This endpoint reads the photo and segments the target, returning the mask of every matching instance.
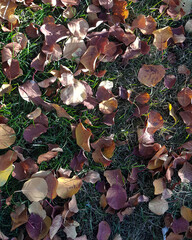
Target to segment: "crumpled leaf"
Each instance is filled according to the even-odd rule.
[[[55,109],[57,113],[58,118],[59,117],[63,117],[69,119],[73,119],[73,117],[68,114],[65,109],[60,106],[57,104],[52,104],[52,105]]]
[[[57,189],[56,191],[58,196],[64,199],[71,197],[78,192],[82,185],[82,180],[74,176],[73,178],[61,177],[58,178],[58,184]]]
[[[111,233],[111,229],[109,225],[106,221],[101,221],[99,224],[97,236],[97,240],[108,240],[109,237]]]
[[[40,113],[42,113],[40,108],[38,106],[34,111],[28,114],[27,117],[29,119],[34,120],[42,114]]]
[[[48,192],[48,186],[46,181],[42,178],[36,177],[37,178],[32,178],[25,182],[23,186],[21,191],[22,191],[25,196],[31,201],[37,202],[44,199],[46,196]]]
[[[118,210],[124,207],[124,205],[127,199],[127,195],[125,190],[122,186],[115,184],[113,185],[108,189],[106,197],[107,202],[109,205],[111,207],[116,210]]]
[[[153,43],[156,47],[159,50],[163,50],[167,48],[168,47],[168,43],[167,43],[169,39],[173,37],[173,33],[171,29],[171,27],[167,26],[166,27],[153,31],[154,38],[154,42]]]
[[[13,22],[13,25],[15,21],[12,20],[12,19],[14,15],[15,9],[17,8],[17,4],[15,2],[7,0],[3,1],[0,4],[0,17],[8,21]]]
[[[88,69],[92,74],[95,71],[96,67],[96,62],[98,55],[99,57],[99,52],[96,46],[89,46],[88,48],[81,58],[80,61],[86,69]]]
[[[168,209],[168,202],[166,200],[162,199],[161,200],[161,196],[157,196],[157,197],[150,201],[149,204],[149,209],[154,213],[158,215],[163,215]]]
[[[72,223],[68,223],[65,227],[64,232],[66,233],[67,237],[68,238],[75,239],[77,235],[76,228],[77,226],[78,228],[79,224],[77,221],[73,221]]]
[[[46,161],[46,162],[50,161],[50,160],[58,155],[58,152],[54,151],[49,151],[45,153],[40,155],[39,156],[37,160],[37,163],[40,164],[41,164],[41,163]]]
[[[142,15],[137,16],[137,18],[133,20],[132,25],[133,29],[138,28],[140,29],[143,34],[147,34],[148,35],[152,34],[153,31],[155,31],[157,24],[153,17],[151,16],[149,16],[145,17],[145,16],[141,14]]]
[[[147,65],[145,63],[139,71],[138,76],[138,80],[143,84],[149,87],[153,87],[157,85],[157,83],[158,83],[162,80],[165,75],[165,68],[161,65]]]
[[[12,128],[5,124],[0,124],[0,149],[5,149],[9,147],[14,143],[16,139],[15,132]]]
[[[47,22],[41,26],[40,30],[45,36],[45,40],[48,45],[52,45],[57,42],[66,38],[69,36],[70,36],[69,30],[63,25],[59,24],[56,24],[52,22]]]
[[[167,236],[166,240],[183,240],[183,235],[176,234],[172,232]]]
[[[103,7],[108,10],[109,9],[113,7],[113,0],[99,0],[99,4]]]
[[[86,129],[83,125],[82,123],[79,123],[75,129],[75,134],[77,145],[81,147],[84,151],[90,152],[91,151],[90,144],[90,138],[92,134],[91,130],[90,129]]]
[[[70,164],[70,167],[75,171],[81,171],[83,168],[84,163],[88,161],[87,157],[85,155],[84,150],[83,152],[82,148],[78,154],[76,153],[73,158]]]
[[[113,16],[118,17],[119,20],[116,19],[118,18],[113,18],[113,20],[116,20],[118,22],[125,23],[125,19],[127,19],[129,15],[129,11],[126,9],[127,5],[127,2],[125,1],[115,0],[112,2],[114,2],[112,10]]]
[[[84,181],[90,183],[94,184],[99,181],[101,180],[100,175],[98,172],[92,170],[88,171],[88,172],[83,179]]]

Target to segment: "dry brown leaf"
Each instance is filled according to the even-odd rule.
[[[189,222],[191,222],[192,220],[192,209],[189,208],[185,206],[182,206],[180,210],[181,215],[183,218]]]
[[[82,185],[82,180],[74,176],[73,178],[59,177],[58,180],[58,184],[57,189],[56,191],[58,196],[64,199],[71,197],[78,192]]]
[[[43,178],[35,177],[37,178],[32,178],[25,182],[23,186],[21,191],[22,191],[25,196],[31,201],[37,202],[44,199],[46,196],[48,192],[48,186],[46,182]]]
[[[143,84],[149,87],[153,87],[157,85],[157,83],[158,83],[162,80],[165,75],[165,68],[161,65],[147,65],[145,63],[139,71],[138,76],[138,80]]]
[[[155,180],[154,179],[153,184],[155,189],[154,193],[155,195],[159,195],[159,194],[163,193],[163,192],[166,187],[165,181],[164,178],[160,178]]]
[[[118,105],[118,104],[117,100],[113,97],[107,100],[105,100],[100,103],[99,104],[99,109],[102,113],[106,114],[110,114],[117,109]]]
[[[139,28],[143,34],[152,34],[153,31],[155,31],[157,24],[153,17],[152,16],[148,16],[146,17],[142,14],[137,17],[137,18],[133,20],[132,24],[132,28],[135,29],[135,28]]]
[[[98,55],[99,57],[99,52],[96,46],[89,46],[88,48],[81,58],[80,61],[84,66],[87,69],[92,73],[95,71],[96,67],[96,62]]]
[[[192,90],[190,88],[186,87],[184,88],[179,92],[177,96],[178,100],[178,101],[182,107],[186,107],[191,103],[192,95]]]
[[[3,96],[3,94],[8,93],[10,93],[12,89],[12,88],[11,84],[3,84],[0,89],[0,96]]]
[[[92,134],[91,130],[90,129],[86,129],[83,125],[82,123],[79,123],[76,128],[75,130],[75,134],[77,145],[81,147],[84,151],[90,152],[91,151],[90,144],[90,138]]]
[[[58,118],[59,117],[63,117],[69,119],[75,119],[69,115],[64,108],[63,108],[57,104],[52,104],[52,105],[55,109],[57,113]]]
[[[15,132],[12,128],[5,124],[0,124],[0,149],[5,149],[9,147],[15,142],[16,138]]]
[[[192,182],[192,164],[188,163],[190,162],[185,162],[183,166],[178,172],[178,174],[181,180],[181,182],[187,183]]]
[[[76,37],[70,37],[65,43],[63,51],[63,57],[67,59],[71,59],[71,60],[75,59],[75,60],[78,64],[80,60],[80,57],[84,54],[87,49],[86,45],[85,44],[83,39],[80,39]]]
[[[89,27],[89,26],[86,20],[82,18],[77,18],[79,19],[75,19],[71,21],[67,24],[68,28],[73,35],[73,36],[78,38],[83,39],[86,37]]]
[[[21,206],[16,207],[15,211],[10,214],[12,221],[12,226],[11,231],[15,230],[18,227],[22,225],[28,221],[27,209],[24,204],[19,205]]]
[[[161,196],[157,196],[157,197],[150,201],[149,204],[149,209],[154,213],[158,215],[163,215],[168,209],[168,202],[166,200],[162,199],[161,200]]]
[[[29,119],[34,120],[41,115],[41,110],[38,106],[34,111],[28,114],[27,117]]]
[[[168,40],[173,37],[173,33],[171,29],[171,27],[167,26],[166,27],[156,30],[153,32],[154,37],[154,41],[153,43],[156,47],[157,49],[162,51],[162,50],[166,49],[168,45],[167,44]]]
[[[70,85],[61,90],[60,94],[61,100],[62,100],[64,104],[69,105],[75,106],[80,103],[81,103],[87,98],[87,94],[85,86],[81,81],[76,80],[75,79],[74,84]]]

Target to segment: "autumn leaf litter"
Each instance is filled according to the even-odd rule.
[[[93,1],[86,10],[86,17],[73,18],[81,3],[76,0],[55,2],[44,0],[39,4],[32,1],[4,1],[0,2],[1,30],[3,34],[13,34],[11,41],[1,46],[3,80],[0,90],[1,103],[0,130],[0,184],[2,188],[1,196],[2,202],[7,194],[4,187],[11,183],[13,179],[23,186],[8,193],[6,202],[12,209],[9,215],[13,227],[9,230],[31,239],[60,239],[61,232],[68,239],[124,239],[123,230],[114,231],[110,218],[116,217],[122,228],[128,218],[137,216],[133,213],[147,205],[151,215],[160,215],[164,221],[163,227],[167,227],[165,239],[175,239],[192,238],[190,222],[192,221],[192,211],[187,202],[183,201],[178,212],[173,208],[178,186],[192,183],[192,165],[190,161],[192,148],[190,137],[192,130],[192,95],[190,75],[192,71],[184,64],[179,64],[176,73],[171,71],[171,67],[165,61],[165,54],[170,64],[174,63],[176,56],[173,48],[184,49],[189,44],[190,20],[184,25],[172,24],[159,27],[152,15],[137,14],[133,19],[131,9],[138,2],[128,3],[124,1]],[[78,196],[90,186],[97,192],[97,206],[104,215],[90,235],[81,229],[82,222],[78,222],[75,217],[82,212]],[[65,158],[66,147],[61,141],[46,141],[49,131],[54,128],[52,118],[53,114],[67,123],[68,139],[72,139],[75,151],[65,166],[61,160],[57,166],[51,169],[52,162]],[[110,71],[106,64],[120,63],[120,67],[129,69],[129,65],[142,58],[147,61],[142,60],[136,74],[138,88],[133,89],[134,84],[120,84],[124,81],[119,81],[119,95],[115,78],[109,81],[106,77]],[[56,18],[50,15],[44,16],[40,25],[30,23],[24,28],[17,12],[19,8],[29,9],[35,13],[43,11],[48,5],[53,11],[62,10],[65,21],[58,23]],[[191,1],[184,4],[181,0],[177,3],[164,1],[158,9],[163,18],[171,17],[176,22],[190,16]],[[177,88],[175,102],[167,102],[167,117],[153,102],[154,93],[162,83],[167,91]],[[11,96],[18,96],[21,102],[27,106],[25,116],[19,120],[16,127],[9,119],[14,112],[7,113],[6,107]],[[118,134],[112,132],[121,125],[122,117],[129,123],[135,120],[134,131],[137,141],[131,146],[126,136],[118,138]],[[166,142],[175,137],[170,126],[166,132],[169,114],[173,122],[172,127],[182,124],[186,137],[182,143],[174,149]],[[29,53],[27,48],[41,37],[39,50],[29,64],[30,70],[29,78],[22,66]],[[137,162],[128,168],[127,158],[120,155],[116,158],[116,151],[124,145],[132,149],[131,155]],[[152,195],[144,195],[141,179],[142,171],[150,175]],[[162,61],[150,62],[150,54],[155,51],[162,56]],[[31,154],[31,149],[42,145],[47,147],[36,155]],[[11,200],[20,193],[25,202],[19,203]],[[132,115],[120,114],[125,105],[130,109]],[[103,127],[105,133],[97,135],[96,123]],[[18,125],[25,121],[24,128],[18,132]],[[87,111],[95,117],[86,117],[82,114]],[[184,84],[179,83],[181,75],[186,80]],[[1,228],[2,239],[8,239]],[[158,141],[157,133],[165,139]],[[5,204],[0,206],[2,210],[7,209]],[[127,166],[122,168],[118,161]],[[94,80],[88,80],[93,77],[97,85],[93,84]],[[72,62],[71,68],[67,61]],[[62,133],[62,125],[59,129]],[[22,31],[17,31],[21,27]]]

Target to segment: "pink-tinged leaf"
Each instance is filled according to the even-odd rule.
[[[44,133],[46,133],[48,128],[41,124],[36,124],[34,125],[32,124],[28,126],[24,131],[23,136],[26,141],[30,143],[31,143],[37,138]]]
[[[25,101],[29,102],[34,98],[42,96],[40,95],[42,94],[38,85],[35,81],[31,80],[33,81],[28,81],[26,82],[18,88],[19,90],[20,95]]]
[[[8,62],[5,62],[2,64],[3,70],[4,73],[9,80],[12,80],[17,78],[22,75],[23,75],[23,72],[21,68],[20,69],[19,61],[16,59],[12,59]]]
[[[40,29],[40,30],[45,36],[45,40],[48,45],[52,45],[57,42],[66,38],[69,36],[70,36],[69,30],[63,25],[59,24],[56,24],[52,22],[48,22],[48,23],[42,25]]]
[[[31,238],[35,240],[38,239],[38,238],[41,233],[42,232],[44,223],[42,218],[39,215],[35,214],[32,213],[30,216],[26,225],[26,230],[28,234],[30,237]]]
[[[86,156],[85,155],[84,151],[82,150],[80,150],[80,152],[78,154],[76,153],[70,164],[70,167],[75,171],[81,171],[83,168],[84,163],[87,162],[88,162],[88,160]]]
[[[125,190],[122,186],[118,185],[114,185],[116,184],[113,185],[108,189],[106,197],[107,201],[107,202],[109,205],[111,207],[116,210],[118,210],[124,207],[124,205],[127,199],[127,195]]]
[[[107,180],[110,185],[111,186],[115,184],[122,186],[124,186],[124,182],[125,180],[122,174],[120,169],[116,169],[114,170],[107,170],[104,172],[104,176],[105,176]]]
[[[180,219],[174,219],[172,224],[171,227],[171,228],[174,232],[174,233],[178,234],[184,232],[186,232],[189,226],[189,222],[182,217],[178,218]]]
[[[48,190],[47,197],[51,199],[52,199],[56,198],[57,194],[56,191],[58,183],[58,182],[55,176],[51,173],[49,175],[45,177],[45,181],[46,181],[48,186]]]
[[[41,163],[46,161],[47,162],[51,160],[51,159],[56,157],[58,154],[58,152],[50,151],[46,152],[48,153],[41,154],[38,158],[37,163],[40,164],[41,164]]]
[[[0,156],[0,171],[2,171],[8,168],[13,162],[17,160],[17,153],[11,150],[8,150],[5,154],[1,155]]]
[[[85,177],[83,179],[84,181],[90,183],[94,184],[99,181],[101,180],[100,175],[98,172],[91,170],[85,175]]]
[[[68,28],[73,35],[73,36],[77,37],[81,39],[84,39],[86,37],[89,27],[89,26],[86,20],[82,18],[78,18],[80,19],[75,19],[71,21],[67,24]]]
[[[25,30],[28,36],[34,39],[39,37],[40,35],[38,28],[33,25],[35,24],[30,23],[30,25],[25,28]]]
[[[56,234],[62,225],[63,221],[62,215],[60,214],[58,215],[53,219],[52,224],[50,228],[49,234],[50,238],[50,239],[54,239],[53,238]]]
[[[192,164],[188,163],[190,162],[185,162],[183,166],[179,171],[178,174],[181,180],[181,182],[187,183],[192,182]]]
[[[97,236],[97,240],[108,240],[109,237],[111,233],[111,229],[109,225],[106,221],[101,221],[99,224]]]
[[[46,53],[45,55],[42,51],[32,60],[31,64],[31,68],[33,68],[37,71],[44,71],[44,68],[46,64]]]
[[[192,95],[192,90],[190,88],[186,87],[187,88],[184,88],[179,92],[177,96],[178,100],[178,101],[182,107],[186,107],[187,106],[191,103]]]
[[[176,82],[176,79],[175,75],[166,75],[164,79],[164,84],[166,88],[170,89],[174,86]]]
[[[99,53],[96,46],[89,46],[88,48],[81,58],[80,61],[84,66],[87,69],[91,72],[93,73],[95,71],[96,67],[96,62],[97,58],[99,55]]]
[[[69,211],[75,213],[77,213],[79,210],[77,204],[76,198],[75,195],[73,195],[71,200],[68,205],[69,207]]]
[[[115,124],[115,123],[114,119],[117,112],[118,111],[114,112],[110,113],[112,114],[105,114],[103,118],[103,123],[109,126],[111,126]]]

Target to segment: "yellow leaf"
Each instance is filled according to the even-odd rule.
[[[76,177],[71,178],[61,177],[59,178],[58,179],[58,184],[57,189],[56,191],[58,196],[64,199],[71,197],[78,192],[82,185],[82,180]]]
[[[188,208],[189,207],[182,206],[180,210],[180,212],[183,218],[185,219],[189,222],[191,222],[192,220],[192,209]]]
[[[11,164],[9,167],[2,171],[0,171],[0,187],[4,185],[7,181],[7,180],[13,169],[13,165]]]
[[[169,114],[172,118],[173,116],[173,118],[176,124],[177,120],[178,120],[174,110],[171,104],[169,103],[168,102]]]
[[[79,146],[84,150],[88,152],[90,152],[91,148],[90,150],[90,145],[89,141],[92,134],[91,130],[85,128],[82,123],[79,123],[76,128],[75,131],[76,141],[78,146]]]

